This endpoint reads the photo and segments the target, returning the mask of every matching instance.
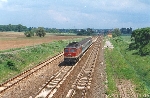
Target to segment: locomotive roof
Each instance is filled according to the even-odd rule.
[[[90,37],[88,38],[86,38],[79,42],[74,42],[70,43],[65,47],[80,47],[78,46],[82,45],[93,38]]]
[[[71,42],[73,43],[69,43],[66,47],[79,47],[80,46],[79,42]]]

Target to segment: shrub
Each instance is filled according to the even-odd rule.
[[[42,37],[44,37],[46,35],[45,31],[43,27],[38,27],[35,32],[37,36]]]
[[[129,43],[129,50],[133,50],[138,49],[137,45],[135,43],[131,43],[130,45]]]
[[[139,51],[140,55],[149,55],[150,53],[150,43],[148,44],[143,47],[141,47],[141,49]]]
[[[27,31],[24,33],[26,37],[30,37],[34,36],[34,32],[30,31]]]
[[[2,60],[0,60],[0,64],[2,64]]]
[[[12,61],[7,61],[7,62],[6,66],[10,69],[12,70],[16,70],[17,69],[14,62]]]

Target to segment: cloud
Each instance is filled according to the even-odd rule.
[[[64,13],[54,10],[48,10],[49,17],[50,17],[55,20],[55,21],[60,23],[65,22],[71,21],[70,20]]]
[[[0,7],[1,13],[5,13],[1,16],[0,22],[4,24],[9,24],[9,23],[13,24],[13,22],[18,23],[16,22],[21,21],[23,23],[27,23],[26,19],[32,19],[32,22],[28,23],[29,24],[34,26],[36,23],[36,26],[40,25],[47,26],[52,26],[58,28],[56,27],[62,28],[60,27],[70,28],[75,26],[77,28],[84,28],[88,27],[101,28],[109,28],[119,26],[119,27],[128,26],[132,26],[137,27],[136,25],[141,23],[142,24],[149,24],[150,22],[150,18],[149,20],[150,15],[149,11],[150,5],[150,1],[148,0],[122,0],[124,1],[116,0],[44,0],[44,2],[41,0],[26,0],[22,2],[21,0],[0,0]],[[17,20],[9,21],[3,21],[3,19],[7,20],[5,15],[7,15],[7,19],[11,17],[13,19],[17,18]],[[20,18],[18,20],[18,14]],[[52,25],[48,24],[52,22]]]
[[[87,8],[91,9],[90,8],[96,11],[102,11],[113,12],[111,11],[116,12],[121,12],[125,11],[134,12],[139,12],[144,11],[149,9],[146,8],[150,7],[150,5],[149,5],[145,2],[141,2],[137,0],[121,0],[123,1],[117,0],[83,0],[82,3],[82,4],[86,6],[86,8]]]
[[[2,2],[9,2],[6,0],[0,0]]]
[[[4,5],[4,4],[8,2],[7,0],[0,0],[0,9],[2,9]]]

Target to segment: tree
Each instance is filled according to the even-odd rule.
[[[8,31],[12,31],[12,27],[10,23],[7,27],[8,29]]]
[[[112,36],[115,37],[122,35],[121,34],[121,30],[120,32],[119,28],[117,28],[112,31]]]
[[[129,45],[129,49],[131,50],[138,49],[139,51],[137,52],[141,55],[149,55],[150,53],[150,28],[148,27],[146,28],[137,29],[132,32],[131,39],[132,43]]]
[[[45,31],[43,27],[38,27],[35,32],[37,36],[42,37],[43,35],[43,38],[46,34]]]
[[[32,31],[27,31],[24,33],[26,37],[30,37],[34,36],[34,32]]]
[[[22,25],[20,24],[18,24],[16,29],[17,29],[18,32],[21,32],[22,30]]]
[[[92,35],[94,32],[92,29],[88,28],[87,29],[87,35]]]
[[[4,30],[3,25],[0,25],[0,31],[3,32]]]
[[[83,29],[82,29],[78,31],[77,35],[85,35],[85,32],[87,32]]]

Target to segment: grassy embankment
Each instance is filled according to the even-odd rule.
[[[32,67],[40,62],[44,61],[44,60],[49,58],[63,51],[64,47],[70,42],[74,40],[74,41],[78,41],[82,39],[80,37],[79,39],[75,38],[77,39],[67,40],[54,41],[50,43],[41,44],[41,45],[32,46],[24,48],[12,49],[5,51],[0,51],[0,83],[3,82],[9,78],[13,77],[14,75],[18,74],[27,69],[31,67]]]
[[[136,86],[135,88],[135,92],[140,96],[138,97],[143,96],[140,98],[143,98],[144,95],[150,96],[150,95],[147,94],[150,94],[150,56],[146,56],[142,57],[137,54],[137,50],[131,50],[133,51],[128,50],[128,46],[130,43],[130,36],[121,36],[123,37],[112,39],[110,39],[111,43],[114,45],[114,49],[113,50],[107,49],[105,49],[105,62],[107,67],[106,69],[107,73],[108,85],[107,94],[109,95],[118,94],[117,88],[116,85],[116,79],[120,79],[129,80]]]

